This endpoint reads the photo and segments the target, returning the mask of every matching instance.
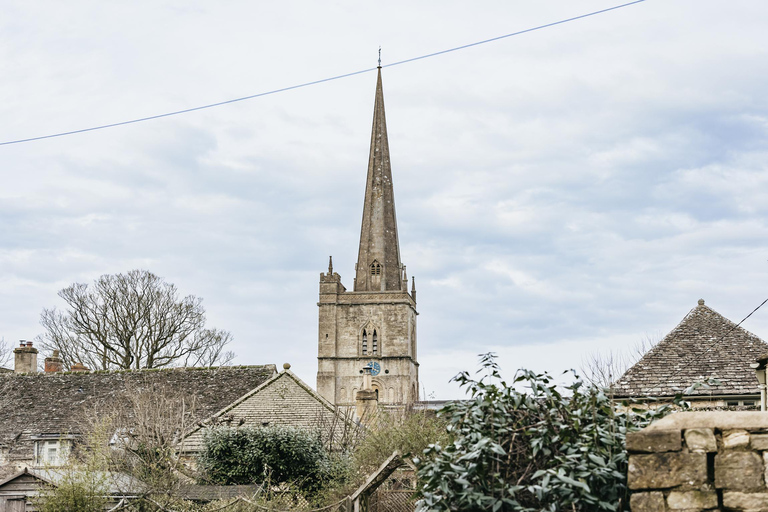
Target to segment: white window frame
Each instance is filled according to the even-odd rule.
[[[34,451],[34,465],[38,467],[58,467],[66,464],[71,448],[71,440],[59,438],[39,438],[35,440]]]

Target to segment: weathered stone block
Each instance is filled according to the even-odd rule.
[[[723,494],[723,506],[728,509],[743,510],[768,510],[768,493],[749,493],[730,491],[725,491]]]
[[[703,429],[686,429],[684,432],[685,443],[689,450],[699,452],[717,452],[717,444],[713,429]]]
[[[643,455],[629,455],[628,483],[629,489],[663,489],[676,487],[693,488],[698,488],[707,483],[707,455],[702,453],[668,452]]]
[[[751,434],[750,439],[751,447],[755,450],[764,451],[768,450],[768,434]]]
[[[716,491],[672,491],[667,497],[667,504],[670,510],[699,510],[715,508],[719,505]]]
[[[757,490],[763,487],[763,478],[764,467],[762,458],[755,452],[730,451],[728,452],[718,453],[715,457],[715,488],[742,490]]]
[[[728,430],[724,431],[722,436],[723,444],[723,448],[727,450],[733,449],[746,448],[750,445],[750,436],[747,431],[738,429],[739,430]]]
[[[655,492],[647,492],[633,493],[630,498],[630,507],[632,512],[665,512],[666,510],[663,493],[657,491]]]
[[[626,437],[626,447],[629,452],[641,452],[650,453],[661,452],[680,451],[682,446],[681,435],[681,430],[654,430],[644,429],[643,431],[628,433]]]
[[[768,482],[768,452],[763,452],[763,459],[765,471],[764,478],[764,482]]]

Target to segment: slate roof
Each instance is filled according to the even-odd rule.
[[[143,488],[143,484],[138,480],[125,473],[98,471],[93,474],[105,484],[107,493],[116,496],[124,496],[126,493],[137,492]],[[31,470],[25,467],[24,469],[6,478],[0,480],[0,492],[3,492],[3,487],[26,476],[32,477],[41,484],[45,484],[57,486],[66,478],[71,475],[70,471],[53,469],[39,469]],[[21,491],[20,494],[26,494]]]
[[[672,331],[613,384],[616,398],[633,397],[670,397],[682,392],[695,382],[714,377],[722,383],[708,388],[701,387],[686,396],[760,395],[755,372],[750,366],[761,355],[768,352],[768,345],[758,337],[735,324],[706,305],[702,299]]]
[[[324,434],[332,432],[336,441],[342,441],[341,437],[355,428],[355,424],[352,419],[315,391],[287,368],[262,384],[189,429],[184,436],[182,452],[197,452],[203,448],[204,429],[216,425],[244,425],[253,427],[270,424],[275,425],[289,425],[300,428],[313,428],[320,427]],[[321,426],[323,421],[327,422],[328,430]],[[329,428],[334,424],[338,428]]]
[[[0,448],[9,449],[9,460],[31,458],[33,437],[43,434],[76,434],[82,432],[83,418],[88,415],[92,417],[109,408],[128,404],[120,398],[127,390],[147,388],[157,385],[196,397],[196,406],[191,421],[198,421],[208,417],[260,385],[277,373],[275,365],[205,368],[186,368],[78,373],[0,374]]]

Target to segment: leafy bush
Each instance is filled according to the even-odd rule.
[[[103,512],[108,501],[106,479],[103,473],[85,470],[71,469],[64,469],[55,486],[47,486],[42,489],[40,495],[33,499],[37,511],[44,512]]]
[[[324,448],[322,440],[317,433],[298,428],[283,426],[272,426],[260,428],[238,428],[216,427],[206,431],[203,451],[199,458],[199,467],[211,483],[227,485],[232,484],[247,484],[267,482],[271,484],[287,483],[300,490],[313,491],[329,478],[334,469],[331,458]]]
[[[354,464],[362,473],[370,473],[381,465],[397,449],[404,457],[419,455],[431,444],[438,443],[445,443],[450,439],[446,429],[447,423],[445,419],[437,417],[434,411],[407,411],[382,411],[374,420],[365,437],[355,449],[354,454]]]
[[[469,392],[471,400],[448,404],[439,412],[448,422],[448,430],[455,438],[451,443],[431,445],[425,452],[423,460],[416,460],[421,487],[417,510],[510,511],[618,511],[627,508],[627,456],[624,445],[627,432],[638,430],[671,411],[669,405],[650,410],[632,410],[625,406],[616,406],[603,389],[586,385],[578,378],[561,393],[548,375],[522,370],[517,373],[512,387],[503,381],[493,354],[484,354],[481,360],[481,371],[488,375],[476,381],[465,371],[453,379]],[[513,386],[529,388],[521,393]]]

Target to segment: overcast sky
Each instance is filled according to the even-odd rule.
[[[668,333],[699,300],[737,322],[768,296],[768,158],[768,3],[742,0],[649,0],[617,11],[382,70],[402,259],[417,282],[419,359],[422,391],[435,399],[459,396],[458,388],[447,381],[460,370],[474,370],[480,352],[496,351],[507,375],[522,367],[557,373],[580,365],[583,357],[596,351],[627,350],[639,340]],[[0,148],[0,336],[13,343],[39,335],[42,308],[63,305],[56,292],[69,284],[136,268],[152,270],[188,294],[203,296],[210,325],[232,331],[238,364],[291,363],[296,374],[314,387],[316,374],[318,278],[331,256],[344,284],[351,289],[358,244],[376,77],[371,73],[166,119]],[[0,142],[132,119],[263,92],[375,66],[380,45],[383,65],[618,5],[609,1],[387,2],[4,1],[0,25]],[[746,329],[768,339],[768,306],[744,323]]]

